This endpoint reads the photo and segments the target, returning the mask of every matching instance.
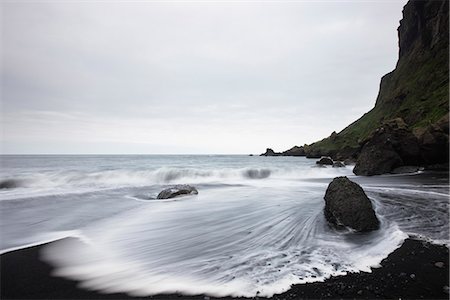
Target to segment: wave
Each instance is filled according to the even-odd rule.
[[[211,192],[202,201],[194,202],[182,201],[144,207],[120,215],[95,225],[93,229],[83,232],[93,244],[84,243],[74,239],[59,241],[44,249],[43,258],[55,266],[55,275],[80,281],[81,287],[106,293],[124,292],[134,296],[147,296],[164,293],[181,293],[187,295],[204,294],[219,297],[225,296],[268,297],[288,290],[291,285],[324,280],[330,276],[343,275],[349,272],[370,271],[372,267],[378,267],[381,260],[401,245],[406,236],[396,225],[383,219],[381,230],[367,235],[334,232],[327,227],[323,215],[323,199],[313,193],[301,203],[293,201],[274,190],[265,200],[254,194],[249,201],[233,201],[234,196],[232,192],[222,198]],[[120,228],[113,225],[120,223]]]
[[[230,168],[212,169],[190,168],[162,167],[157,169],[143,170],[124,169],[97,171],[93,172],[71,171],[46,172],[22,174],[20,178],[11,178],[0,181],[5,184],[5,189],[29,188],[34,189],[82,188],[87,189],[125,187],[132,186],[148,186],[158,184],[180,184],[191,183],[195,184],[219,182],[225,183],[230,182],[236,183],[237,181],[248,180],[287,179],[300,179],[333,177],[351,174],[351,168],[318,168],[314,167],[306,168],[254,168],[250,167],[242,168]]]

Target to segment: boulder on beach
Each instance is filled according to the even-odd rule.
[[[396,168],[406,165],[420,165],[421,160],[419,143],[417,139],[409,129],[405,122],[400,118],[396,118],[388,121],[378,128],[363,142],[363,146],[353,171],[357,175],[366,175],[364,176],[378,175],[390,172]]]
[[[324,156],[320,158],[321,159],[317,161],[316,164],[321,165],[333,165],[334,162],[333,161],[330,157],[326,157]]]
[[[198,194],[198,192],[196,188],[192,186],[188,185],[175,185],[175,186],[165,189],[158,194],[157,199],[166,199],[173,198],[179,196],[185,195]]]
[[[338,228],[347,227],[351,228],[359,232],[365,232],[375,230],[379,228],[379,221],[372,206],[371,202],[361,187],[356,183],[351,181],[346,177],[336,177],[329,185],[324,196],[325,202],[324,214],[328,222],[333,226]]]

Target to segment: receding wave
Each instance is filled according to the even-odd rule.
[[[66,240],[51,245],[45,249],[44,259],[56,266],[56,275],[79,280],[82,287],[108,293],[124,292],[137,296],[145,296],[163,293],[180,293],[188,295],[203,294],[214,296],[268,296],[288,290],[292,284],[319,281],[333,275],[341,275],[347,272],[368,271],[399,246],[406,236],[395,224],[382,218],[382,229],[367,235],[336,232],[328,228],[324,219],[322,192],[269,190],[264,192],[265,197],[260,197],[259,189],[245,188],[229,190],[225,193],[213,190],[202,191],[199,196],[204,197],[198,201],[176,201],[144,206],[113,217],[96,224],[95,228],[82,233],[93,243],[88,244],[73,240]]]
[[[269,169],[246,169],[243,173],[245,177],[252,179],[261,179],[269,177],[271,173],[271,170]]]
[[[1,182],[5,190],[20,187],[28,188],[29,192],[33,189],[71,189],[75,188],[86,189],[111,188],[133,186],[148,186],[158,184],[180,184],[191,183],[195,184],[220,183],[235,183],[244,180],[252,180],[256,179],[263,180],[272,178],[276,179],[279,178],[286,179],[331,177],[351,174],[351,169],[347,168],[331,168],[325,169],[312,167],[308,169],[284,168],[233,168],[211,169],[163,167],[152,170],[147,170],[121,169],[92,172],[70,171],[48,172],[37,173],[26,175],[19,179],[14,178],[10,179],[6,179]]]

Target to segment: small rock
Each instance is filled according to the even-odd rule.
[[[400,277],[403,277],[407,275],[406,273],[402,272],[400,273]]]
[[[198,192],[196,188],[188,185],[175,185],[175,186],[165,189],[158,194],[157,199],[167,199],[176,197],[182,195],[198,194]]]
[[[410,274],[410,278],[413,279],[417,276],[414,274]]]
[[[204,300],[210,300],[210,297],[208,296],[206,296],[205,295]]]
[[[363,293],[362,289],[361,291],[360,289],[357,293],[358,295],[362,295]]]
[[[316,164],[321,165],[333,165],[333,161],[330,157],[326,157],[325,156],[321,157],[319,161],[316,162]]]
[[[8,179],[0,181],[0,189],[10,189],[20,187],[21,183],[21,181],[19,180],[11,179]]]
[[[444,263],[442,262],[436,262],[434,265],[439,268],[443,268],[444,267]]]

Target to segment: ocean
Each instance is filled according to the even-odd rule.
[[[139,296],[178,292],[186,295],[205,294],[215,296],[268,296],[288,290],[292,284],[321,281],[330,276],[362,271],[375,267],[410,235],[439,244],[449,244],[449,193],[448,174],[421,172],[405,175],[389,175],[370,177],[353,176],[351,165],[343,168],[317,167],[314,160],[303,157],[269,157],[233,155],[2,155],[0,180],[12,179],[17,187],[0,190],[1,235],[0,253],[52,241],[41,254],[43,259],[56,267],[55,275],[78,280],[81,287],[106,293],[121,292]],[[328,226],[323,215],[324,195],[328,185],[336,176],[347,176],[361,185],[371,200],[381,223],[381,229],[362,235],[351,231],[336,231]],[[173,184],[189,184],[198,188],[199,194],[165,200],[156,199],[157,193]]]

